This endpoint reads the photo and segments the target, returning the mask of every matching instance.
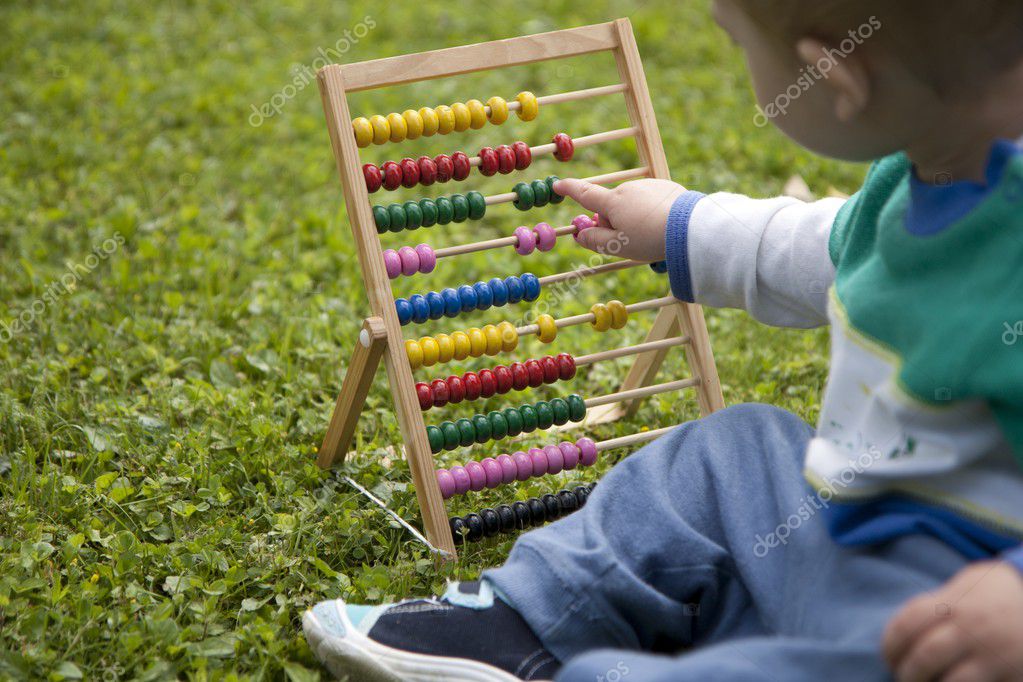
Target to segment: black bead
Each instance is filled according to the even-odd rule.
[[[561,509],[560,504],[556,496],[549,493],[544,495],[541,498],[546,510],[546,516],[548,520],[552,521],[558,518],[561,514]]]
[[[543,524],[547,521],[545,504],[536,498],[530,498],[527,502],[532,518],[533,525],[538,526]]]
[[[466,527],[464,520],[460,517],[452,517],[449,521],[455,544],[457,545],[461,544],[465,541],[464,534]]]
[[[557,493],[557,497],[561,506],[563,514],[568,514],[575,511],[578,508],[579,504],[577,497],[570,491],[566,490],[562,490]]]
[[[511,506],[503,504],[496,507],[495,510],[498,515],[500,523],[500,531],[504,533],[510,533],[516,529],[516,516]]]
[[[480,540],[484,534],[484,524],[480,515],[476,513],[470,513],[463,518],[468,529],[468,533],[465,540],[472,542]]]
[[[522,501],[517,501],[512,504],[512,509],[516,517],[516,527],[520,530],[525,529],[531,526],[531,514],[528,505]]]
[[[497,513],[494,509],[487,508],[480,511],[479,513],[483,521],[484,529],[484,534],[487,538],[497,534],[500,530],[500,519]]]
[[[573,489],[573,491],[579,503],[579,507],[584,506],[591,491],[591,487],[588,485],[580,485]]]

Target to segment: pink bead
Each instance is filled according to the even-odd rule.
[[[564,457],[559,447],[555,445],[549,445],[542,448],[546,455],[548,463],[547,474],[556,474],[562,471],[564,467]]]
[[[576,236],[585,229],[591,228],[596,224],[594,220],[586,215],[582,214],[577,216],[572,220],[572,224],[575,228],[574,235]]]
[[[434,270],[437,261],[435,253],[431,247],[425,243],[421,243],[414,248],[419,257],[419,272],[425,274],[432,272]]]
[[[420,262],[418,253],[412,247],[404,246],[398,250],[398,254],[401,260],[402,274],[409,276],[416,274],[419,270]]]
[[[512,457],[516,465],[517,471],[517,480],[522,481],[528,480],[532,475],[532,460],[529,455],[528,455],[521,451],[513,453]]]
[[[562,442],[558,446],[562,453],[565,470],[572,470],[578,465],[580,457],[580,448],[573,443],[569,442]]]
[[[388,249],[383,252],[383,257],[386,271],[389,278],[394,279],[398,277],[402,271],[402,263],[401,259],[396,251],[392,249]]]
[[[532,462],[532,476],[537,477],[544,475],[548,469],[548,462],[546,453],[542,450],[538,448],[531,448],[528,453]]]
[[[436,476],[443,498],[447,499],[455,495],[457,487],[455,480],[451,473],[446,469],[438,469],[436,472]]]
[[[537,237],[533,230],[525,226],[520,226],[515,229],[514,234],[517,239],[516,246],[517,253],[524,256],[532,253],[536,246]]]
[[[455,494],[459,495],[464,494],[470,490],[471,482],[468,472],[461,466],[453,466],[449,471],[455,483]]]
[[[534,233],[536,238],[538,251],[547,252],[554,248],[557,240],[557,236],[553,227],[549,224],[545,222],[540,222],[534,228]]]
[[[496,459],[497,463],[501,466],[502,472],[502,483],[510,483],[516,480],[518,471],[517,465],[511,455],[505,454],[501,454]]]
[[[495,488],[501,485],[503,481],[503,471],[501,465],[493,458],[489,457],[484,459],[480,462],[485,472],[486,478],[486,488]]]
[[[597,450],[596,445],[592,439],[585,437],[576,440],[576,445],[580,450],[580,466],[591,466],[596,462],[597,456]]]
[[[469,461],[465,463],[464,467],[470,478],[470,489],[474,491],[482,490],[486,485],[487,478],[485,470],[479,462],[475,461]]]

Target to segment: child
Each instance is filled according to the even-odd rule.
[[[1023,157],[1013,141],[1023,135],[1023,2],[1013,0],[716,0],[715,17],[746,52],[763,113],[800,144],[825,155],[854,160],[877,159],[856,196],[806,204],[787,198],[760,200],[724,193],[706,196],[666,181],[642,180],[607,189],[568,179],[555,188],[601,216],[599,225],[579,235],[582,245],[598,251],[625,232],[623,257],[668,262],[672,291],[682,300],[744,309],[767,324],[797,327],[832,325],[832,364],[817,431],[783,410],[757,405],[734,406],[678,428],[611,469],[580,512],[519,538],[506,564],[475,582],[452,585],[444,597],[371,608],[324,601],[304,616],[305,631],[315,653],[335,673],[356,680],[834,680],[980,680],[1023,679],[1023,341],[1010,334],[1023,317]]]

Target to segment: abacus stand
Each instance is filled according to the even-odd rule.
[[[346,93],[503,67],[610,51],[614,56],[640,156],[649,177],[669,179],[669,172],[634,36],[628,18],[608,23],[351,64],[324,66],[318,73],[318,82],[372,316],[366,319],[353,355],[317,462],[326,469],[345,454],[381,356],[384,361],[395,405],[395,412],[422,515],[426,536],[437,549],[454,559],[456,551],[431,452],[389,280],[382,257],[382,250],[360,165],[359,152],[353,134]],[[724,406],[702,311],[698,306],[677,302],[660,309],[647,340],[665,339],[682,334],[688,335],[687,356],[703,415]],[[665,358],[664,349],[639,354],[624,382],[622,389],[648,386]],[[635,399],[606,407],[603,419],[615,418],[635,410]]]

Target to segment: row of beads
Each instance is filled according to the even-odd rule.
[[[522,182],[516,184],[512,190],[516,195],[513,204],[516,208],[523,211],[547,205],[548,203],[555,204],[561,203],[565,197],[556,193],[553,188],[553,183],[560,179],[556,176],[550,176],[544,180],[534,180],[528,183]]]
[[[473,542],[502,533],[509,533],[541,525],[567,515],[583,507],[595,487],[596,483],[581,485],[571,490],[564,489],[555,494],[549,493],[540,497],[484,509],[459,517],[450,517],[449,522],[455,543]]]
[[[571,470],[579,466],[592,466],[597,460],[597,449],[593,440],[584,437],[574,443],[568,442],[531,449],[527,452],[519,451],[512,454],[502,454],[495,458],[489,457],[479,461],[469,461],[462,465],[436,471],[436,477],[444,499],[474,491],[497,487],[501,485],[559,473],[564,470]]]
[[[555,356],[545,356],[541,358],[512,363],[508,366],[498,365],[490,369],[483,369],[478,372],[467,372],[460,377],[453,374],[446,379],[436,379],[429,383],[422,382],[416,383],[416,391],[421,409],[426,411],[432,408],[490,397],[496,394],[505,394],[512,390],[520,391],[571,379],[576,375],[575,359],[566,352]]]
[[[420,324],[430,319],[436,320],[445,317],[455,317],[462,313],[478,310],[486,310],[493,306],[501,306],[522,301],[531,302],[536,300],[542,291],[539,279],[531,273],[525,273],[520,276],[510,276],[504,279],[494,278],[487,282],[478,282],[473,285],[462,285],[457,288],[445,288],[439,292],[431,291],[425,294],[414,294],[407,299],[399,298],[394,301],[399,321],[403,326],[412,322]]]
[[[486,146],[481,148],[478,153],[480,161],[479,169],[481,174],[487,177],[493,176],[499,172],[503,174],[508,174],[514,171],[520,171],[528,168],[532,160],[532,153],[529,145],[522,141],[517,141],[510,145],[500,145],[495,148]]]
[[[407,201],[401,204],[391,204],[387,206],[377,205],[372,209],[377,232],[381,234],[387,231],[396,232],[452,223],[460,223],[466,220],[479,220],[485,215],[486,209],[485,197],[479,192],[471,191],[465,194],[453,194],[447,197],[425,198],[415,201]]]
[[[557,398],[515,408],[511,407],[454,421],[444,421],[439,426],[429,425],[426,429],[431,451],[435,454],[443,450],[453,450],[457,448],[532,432],[538,429],[547,429],[552,426],[581,421],[586,415],[585,402],[579,395],[573,394],[565,398]]]
[[[387,274],[390,279],[394,279],[401,275],[410,276],[417,273],[426,274],[432,272],[436,265],[437,259],[433,248],[422,242],[415,247],[403,246],[397,250],[387,249],[383,251],[383,258]]]
[[[607,331],[610,329],[621,329],[627,324],[628,318],[628,312],[623,302],[617,300],[613,300],[605,304],[601,303],[594,304],[589,311],[594,315],[594,320],[590,323],[592,328],[599,332]]]
[[[410,157],[403,158],[400,162],[386,161],[379,167],[371,163],[364,164],[362,168],[368,192],[373,193],[382,188],[388,191],[394,190],[401,186],[410,188],[420,184],[428,187],[436,182],[445,183],[451,180],[461,181],[467,178],[471,168],[468,156],[462,152],[455,152],[451,155],[441,154],[432,158],[424,155],[415,160]]]
[[[428,137],[437,134],[445,135],[450,133],[482,128],[488,120],[493,124],[500,125],[508,119],[509,109],[506,100],[496,96],[489,99],[486,106],[478,100],[472,99],[465,103],[455,103],[449,106],[443,105],[432,108],[424,107],[417,110],[409,109],[400,114],[392,112],[386,116],[378,115],[357,118],[352,121],[353,133],[358,147],[366,147],[372,144],[382,145],[388,142],[401,142],[407,139],[413,140],[423,136]],[[521,104],[517,114],[522,121],[533,121],[538,115],[539,104],[536,96],[529,92],[520,92],[515,99]]]
[[[492,356],[502,352],[512,352],[517,346],[519,337],[514,326],[510,322],[504,321],[497,325],[488,324],[481,328],[471,328],[465,331],[457,331],[450,334],[438,334],[434,336],[425,336],[418,340],[405,340],[405,347],[412,369],[473,357]]]
[[[526,226],[520,226],[515,229],[514,234],[516,241],[515,250],[520,255],[529,255],[536,249],[545,252],[552,250],[556,244],[557,236],[555,229],[549,224],[545,222],[541,222],[530,228]]]

